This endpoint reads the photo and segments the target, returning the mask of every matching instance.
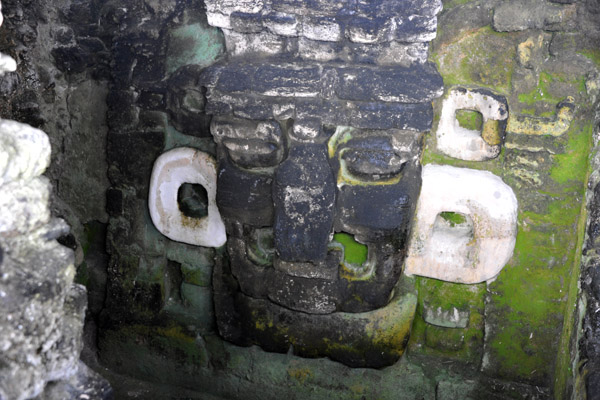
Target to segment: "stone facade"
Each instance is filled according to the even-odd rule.
[[[523,398],[537,399],[593,396],[597,385],[595,252],[594,247],[596,162],[589,162],[596,149],[599,76],[600,9],[597,0],[448,0],[406,1],[253,0],[200,2],[140,0],[125,2],[62,0],[55,5],[8,2],[17,44],[3,38],[0,44],[23,62],[22,72],[6,76],[0,90],[8,95],[0,104],[2,114],[44,128],[50,136],[54,160],[47,175],[58,192],[57,210],[74,226],[73,235],[60,238],[75,249],[78,278],[91,289],[89,321],[98,323],[100,360],[118,372],[231,398],[413,398],[442,399]],[[584,244],[583,295],[579,297],[580,254]],[[588,238],[584,240],[586,189],[590,207]],[[53,45],[42,45],[44,36],[53,37]]]

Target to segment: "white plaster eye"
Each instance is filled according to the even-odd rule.
[[[219,247],[226,243],[225,228],[216,204],[216,164],[212,157],[206,153],[190,148],[183,147],[171,150],[162,154],[155,162],[151,177],[149,193],[149,208],[151,219],[158,230],[170,239],[189,244],[207,247]],[[206,216],[201,218],[190,217],[181,210],[178,201],[179,188],[186,183],[201,185],[206,191],[208,203],[208,212]]]
[[[416,216],[405,265],[405,273],[409,275],[419,275],[452,282],[473,284],[494,279],[512,256],[516,240],[517,224],[517,200],[512,189],[497,176],[489,172],[448,166],[427,165],[423,167],[421,192],[417,205]]]
[[[505,98],[484,89],[476,89],[454,88],[449,92],[442,105],[442,111],[436,133],[437,148],[440,152],[455,158],[472,161],[482,161],[495,158],[500,154],[501,146],[505,134],[506,122],[508,115],[508,106]],[[483,118],[482,131],[461,127],[455,113],[460,110],[469,110],[479,112]]]

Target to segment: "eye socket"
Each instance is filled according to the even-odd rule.
[[[284,157],[286,147],[281,125],[278,121],[270,120],[261,122],[236,118],[222,118],[214,118],[211,124],[211,132],[216,142],[222,146],[234,164],[245,169],[252,169],[271,168],[277,166]]]
[[[391,151],[381,150],[382,151],[363,149],[355,149],[349,148],[340,150],[340,162],[344,164],[346,172],[362,180],[375,182],[388,180],[395,177],[400,174],[407,161]]]
[[[180,211],[187,217],[200,219],[208,216],[208,195],[206,190],[202,185],[198,184],[184,183],[179,187],[177,195],[177,201]]]
[[[483,126],[483,115],[479,111],[468,109],[457,109],[455,113],[455,117],[460,127],[471,130],[481,131]]]
[[[275,143],[257,139],[224,139],[223,144],[227,151],[233,162],[243,168],[249,168],[272,167],[277,165],[280,161],[280,147]]]
[[[259,266],[268,266],[272,265],[275,253],[273,234],[273,230],[270,228],[261,228],[259,229],[254,229],[250,234],[246,243],[246,252],[249,259]]]

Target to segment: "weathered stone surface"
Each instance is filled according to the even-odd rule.
[[[161,233],[173,240],[196,245],[210,247],[221,247],[226,241],[225,228],[216,205],[216,166],[214,160],[207,154],[191,148],[178,148],[162,154],[156,161],[151,178],[148,204],[153,223]],[[203,186],[207,192],[208,214],[205,218],[192,218],[183,213],[178,203],[178,190],[183,183],[199,184]]]
[[[515,244],[517,216],[517,200],[512,189],[498,177],[488,172],[430,164],[423,168],[423,182],[417,207],[416,222],[414,226],[405,267],[405,273],[425,276],[452,282],[467,283],[476,283],[494,279],[512,256]]]
[[[273,200],[275,208],[274,229],[274,235],[275,245],[281,258],[287,261],[317,261],[322,260],[326,257],[328,238],[333,225],[333,210],[335,198],[334,178],[328,163],[326,148],[322,145],[300,145],[292,147],[287,160],[277,169],[273,190]]]
[[[428,101],[440,96],[443,91],[443,82],[432,63],[422,65],[415,65],[406,68],[400,67],[382,67],[377,69],[344,67],[337,69],[340,84],[334,89],[340,98],[349,100],[395,102],[415,103]]]
[[[333,42],[341,41],[346,36],[352,41],[363,43],[372,43],[392,40],[424,42],[434,39],[437,22],[435,16],[441,9],[441,1],[420,2],[387,2],[378,1],[374,3],[358,2],[343,2],[329,3],[321,1],[311,1],[306,3],[295,1],[272,1],[238,4],[238,5],[211,3],[208,7],[208,20],[211,25],[226,29],[232,29],[240,33],[257,33],[266,28],[276,34],[283,36],[300,36],[308,39]]]
[[[226,155],[219,159],[219,167],[217,183],[217,201],[220,211],[224,217],[250,225],[259,227],[272,225],[274,210],[271,196],[273,179],[272,175],[245,171],[234,165]]]
[[[539,29],[544,28],[548,30],[562,30],[559,27],[570,20],[574,20],[576,9],[572,6],[565,6],[554,4],[541,0],[514,0],[509,2],[504,2],[495,8],[494,13],[493,25],[496,30],[501,32],[520,31],[528,29]]]
[[[367,129],[405,129],[419,131],[425,131],[431,128],[433,117],[433,110],[430,103],[393,103],[308,99],[286,99],[243,94],[228,95],[215,91],[211,91],[207,108],[207,112],[213,114],[222,114],[232,112],[239,117],[258,120],[277,119],[281,118],[282,102],[287,108],[284,117],[297,119],[314,118],[319,118],[323,124],[349,126]]]
[[[50,183],[46,177],[39,177],[26,181],[15,181],[4,185],[0,187],[0,209],[2,212],[2,217],[0,220],[0,237],[4,237],[8,238],[27,234],[28,233],[47,224],[50,219],[50,213],[49,204],[51,188]]]
[[[269,351],[286,352],[292,347],[294,353],[306,357],[328,357],[354,367],[380,367],[394,363],[404,352],[408,331],[414,315],[416,304],[413,282],[409,280],[399,284],[394,296],[386,307],[365,313],[336,313],[325,315],[312,315],[300,312],[295,312],[267,301],[254,299],[237,292],[227,280],[221,265],[215,269],[213,280],[215,287],[215,303],[220,334],[227,339],[244,346],[258,344]]]
[[[565,133],[569,128],[574,116],[575,108],[574,99],[571,97],[568,98],[558,103],[556,115],[554,118],[539,118],[523,115],[511,115],[508,120],[508,124],[506,128],[507,132],[511,134],[524,135],[542,135],[559,136]]]
[[[48,166],[50,162],[50,144],[47,135],[43,132],[28,125],[14,121],[4,120],[0,120],[0,186],[9,182],[19,180],[27,180],[42,174]]]
[[[425,303],[423,304],[423,319],[428,323],[436,326],[448,328],[466,328],[469,321],[469,310],[459,310],[456,306],[446,310],[439,306],[437,307],[432,307]]]
[[[414,65],[407,67],[382,67],[378,68],[360,67],[337,67],[331,70],[312,63],[261,64],[243,63],[229,63],[218,71],[219,77],[214,89],[226,93],[235,93],[252,92],[267,96],[296,97],[320,97],[331,98],[334,92],[340,99],[356,101],[368,101],[416,103],[429,101],[442,95],[442,80],[432,64]]]
[[[217,143],[223,145],[232,161],[237,165],[243,168],[257,168],[272,167],[278,165],[281,161],[283,157],[285,148],[285,139],[283,138],[280,125],[275,121],[269,121],[259,122],[250,120],[214,118],[211,124],[211,132],[214,138]]]

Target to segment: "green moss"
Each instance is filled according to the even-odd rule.
[[[523,93],[518,95],[519,102],[531,105],[537,102],[541,101],[554,104],[558,103],[558,102],[563,99],[553,96],[550,90],[550,86],[554,80],[559,78],[547,72],[543,71],[540,74],[537,87],[533,88],[529,93]]]
[[[458,6],[469,3],[470,2],[474,0],[448,0],[443,2],[444,11],[446,11],[457,6]]]
[[[581,250],[583,193],[588,169],[588,152],[591,145],[591,127],[589,123],[583,127],[574,122],[568,133],[566,152],[554,156],[550,176],[555,184],[545,187],[548,201],[544,211],[536,212],[521,210],[519,216],[519,228],[513,257],[494,283],[490,284],[490,291],[495,294],[488,305],[489,311],[488,325],[490,333],[488,342],[493,362],[490,368],[506,379],[525,379],[533,384],[550,385],[554,375],[560,381],[564,379],[569,357],[564,353],[570,337],[572,321],[569,312],[573,309],[576,293],[577,260]],[[520,198],[528,196],[531,188],[522,188],[516,192]],[[557,362],[555,352],[547,349],[555,349],[560,354]],[[564,386],[564,382],[559,384],[561,391]]]
[[[432,325],[427,325],[425,332],[425,341],[428,346],[437,350],[445,352],[453,352],[461,350],[465,344],[465,334],[464,329],[439,327]]]
[[[571,355],[574,350],[570,345],[572,341],[576,322],[576,318],[575,313],[571,311],[576,308],[576,304],[579,292],[578,287],[579,286],[580,272],[579,257],[574,257],[573,260],[572,272],[570,278],[568,296],[563,325],[563,329],[559,346],[559,351],[556,362],[554,389],[556,399],[566,398],[567,392],[567,382],[572,375],[571,366]],[[582,254],[583,245],[585,234],[585,229],[587,217],[585,202],[581,202],[581,210],[577,230],[577,244],[575,250],[576,255]],[[586,182],[589,177],[590,171],[589,167],[586,176]]]
[[[556,164],[552,169],[550,175],[552,179],[561,184],[564,184],[570,181],[574,181],[581,184],[585,180],[588,162],[588,150],[591,146],[592,140],[593,127],[591,121],[583,126],[575,122],[573,122],[569,131],[570,133],[566,153],[557,155],[554,157]]]
[[[459,213],[453,212],[441,212],[440,215],[443,219],[450,223],[450,224],[453,228],[456,225],[460,225],[465,223],[466,219],[464,215]]]
[[[471,84],[491,88],[502,93],[508,93],[510,90],[514,65],[515,47],[509,35],[496,33],[491,27],[487,26],[473,31],[467,31],[450,43],[444,43],[445,38],[440,34],[436,40],[436,53],[432,54],[432,59],[437,63],[439,71],[444,79],[445,86]],[[490,69],[490,65],[496,66]]]
[[[409,348],[411,352],[449,359],[478,363],[482,356],[484,331],[484,297],[486,289],[486,284],[465,285],[426,278],[417,278],[418,300],[417,312],[411,333]],[[455,308],[469,311],[469,320],[466,328],[442,328],[426,323],[423,318],[423,310],[424,304],[431,308],[440,308],[445,311],[449,311]]]
[[[367,260],[368,249],[367,246],[356,241],[352,235],[345,233],[336,233],[334,236],[334,240],[340,243],[344,246],[344,260],[349,263],[361,265]]]
[[[455,115],[458,122],[460,126],[466,129],[481,131],[483,124],[483,117],[481,113],[477,111],[464,109],[459,109],[461,110],[457,110]]]
[[[600,67],[600,50],[596,49],[590,49],[582,51],[578,53],[586,57],[595,63],[596,65]]]

